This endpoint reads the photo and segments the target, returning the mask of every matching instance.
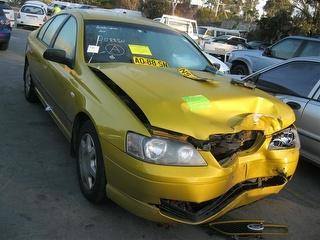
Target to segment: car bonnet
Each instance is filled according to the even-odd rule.
[[[294,114],[290,108],[277,99],[257,89],[250,89],[240,86],[231,85],[229,78],[216,75],[210,73],[193,71],[193,73],[201,78],[211,79],[207,81],[193,80],[182,75],[175,68],[158,68],[154,67],[123,63],[117,64],[91,64],[90,66],[97,74],[101,79],[107,82],[109,86],[114,85],[129,97],[132,102],[124,101],[128,106],[133,103],[136,107],[131,109],[136,115],[142,111],[145,117],[144,122],[152,126],[192,136],[198,139],[208,139],[209,135],[219,133],[229,133],[238,132],[242,130],[260,130],[264,131],[266,135],[273,133],[291,125],[295,120]],[[122,94],[118,94],[120,98]]]

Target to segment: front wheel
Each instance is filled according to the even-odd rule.
[[[94,127],[91,121],[86,121],[80,128],[78,135],[77,142],[77,161],[78,177],[81,191],[86,198],[90,201],[94,203],[100,203],[106,200],[106,183],[105,170],[102,152],[98,136]]]

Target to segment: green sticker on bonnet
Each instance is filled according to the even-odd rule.
[[[191,111],[196,110],[200,110],[209,109],[211,107],[211,103],[210,103],[209,99],[202,95],[196,95],[194,96],[189,96],[183,97],[183,99],[187,104],[189,108]]]

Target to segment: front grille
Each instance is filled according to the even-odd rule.
[[[237,197],[246,191],[254,189],[272,186],[277,186],[282,185],[287,182],[287,178],[280,176],[277,176],[269,178],[258,178],[246,181],[238,184],[233,187],[224,194],[214,199],[205,202],[199,203],[180,201],[164,199],[161,199],[161,203],[159,206],[160,211],[165,214],[179,219],[193,222],[197,222],[202,221],[214,215],[219,212],[235,199]]]

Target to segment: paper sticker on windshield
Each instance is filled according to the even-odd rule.
[[[155,59],[140,57],[138,57],[134,56],[133,58],[133,62],[134,64],[145,65],[157,67],[163,67],[161,68],[168,67],[169,67],[168,63],[164,61]]]
[[[130,50],[132,55],[143,55],[152,56],[151,50],[150,50],[148,46],[142,45],[135,45],[129,44],[128,46]]]
[[[189,96],[183,97],[183,99],[187,104],[189,108],[191,111],[198,110],[202,110],[211,108],[211,104],[209,99],[202,95],[196,95],[194,96]]]
[[[188,78],[195,80],[204,80],[204,79],[197,76],[192,73],[192,72],[185,68],[179,68],[177,69],[180,74],[185,77]]]
[[[93,45],[88,45],[87,52],[88,53],[99,53],[99,48],[101,47]]]

